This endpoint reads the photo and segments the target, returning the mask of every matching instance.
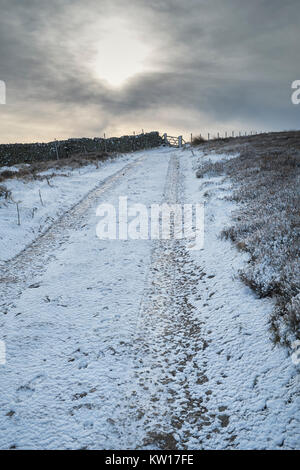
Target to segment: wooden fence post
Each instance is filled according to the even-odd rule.
[[[59,157],[57,145],[57,141],[55,138],[55,147],[57,160],[59,160]]]
[[[18,218],[17,224],[20,225],[20,215],[19,208],[19,204],[17,201],[16,205],[17,209],[17,220]]]
[[[41,193],[40,188],[39,190],[39,195],[40,201],[42,206],[44,206],[44,205]]]

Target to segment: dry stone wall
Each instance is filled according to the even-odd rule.
[[[94,139],[86,138],[75,138],[62,141],[57,141],[46,143],[18,144],[0,144],[0,166],[8,166],[20,163],[30,163],[36,161],[52,160],[58,158],[67,158],[77,153],[104,152],[127,152],[156,147],[162,145],[164,141],[157,131],[144,134],[127,136],[116,138],[113,137],[106,139],[94,137]]]

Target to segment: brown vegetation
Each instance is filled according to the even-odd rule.
[[[263,134],[254,136],[207,142],[204,149],[207,153],[212,151],[219,153],[239,153],[238,157],[227,161],[207,164],[198,169],[197,176],[201,177],[206,173],[227,174],[235,184],[232,199],[238,203],[238,208],[233,217],[233,225],[223,232],[223,236],[231,239],[239,249],[246,251],[250,256],[249,263],[240,274],[243,281],[262,297],[274,297],[277,303],[269,323],[274,343],[288,344],[295,339],[300,339],[300,193],[300,132],[288,132]]]
[[[200,135],[195,137],[192,140],[192,146],[197,146],[202,144],[206,142],[206,140]]]
[[[29,180],[27,179],[37,179],[41,180],[46,179],[48,180],[55,175],[55,170],[68,169],[73,169],[82,167],[92,163],[98,167],[100,162],[106,161],[107,159],[116,158],[117,154],[110,154],[103,152],[94,152],[96,153],[79,154],[66,158],[57,160],[39,161],[26,165],[20,165],[18,171],[12,170],[8,170],[0,171],[0,183],[13,178]],[[42,173],[51,169],[52,174],[44,175]]]

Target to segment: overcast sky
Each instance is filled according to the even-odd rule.
[[[46,141],[71,137],[130,134],[134,132],[156,130],[174,135],[230,131],[300,129],[300,106],[291,104],[291,83],[300,77],[300,6],[298,0],[115,0],[0,0],[0,80],[6,81],[7,105],[0,105],[0,143]]]

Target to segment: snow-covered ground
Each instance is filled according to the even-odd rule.
[[[55,171],[57,176],[49,178],[49,185],[46,179],[25,181],[21,179],[8,179],[4,184],[12,194],[12,200],[0,201],[0,262],[10,259],[27,246],[50,226],[54,220],[61,216],[91,190],[102,182],[106,178],[122,168],[131,161],[141,157],[144,152],[137,152],[133,154],[126,154],[115,159],[99,163],[97,169],[93,163],[78,169],[72,169],[67,167]],[[18,171],[20,167],[0,167],[0,175],[3,170]],[[18,225],[17,202],[19,203],[20,225]],[[39,174],[42,175],[50,175],[54,172],[49,170]]]
[[[207,176],[201,179],[195,179],[191,167],[198,168],[197,156],[193,160],[183,160],[187,201],[194,202],[196,197],[205,202],[205,246],[203,251],[193,252],[194,259],[205,273],[198,288],[199,298],[195,302],[196,311],[204,321],[203,330],[208,343],[207,347],[199,356],[199,360],[206,362],[207,390],[212,390],[206,407],[213,412],[221,409],[229,425],[222,427],[220,434],[210,433],[209,441],[204,441],[204,447],[209,448],[231,446],[244,449],[287,448],[300,448],[299,369],[293,363],[288,351],[278,347],[274,347],[269,338],[268,321],[274,303],[268,299],[259,299],[237,278],[238,271],[248,260],[247,255],[237,251],[231,243],[220,239],[220,233],[225,226],[231,224],[230,215],[236,206],[224,197],[229,194],[231,189],[229,181],[220,177]],[[212,159],[209,155],[204,159]]]
[[[0,295],[0,339],[6,343],[6,364],[0,366],[0,448],[52,449],[189,448],[245,448],[250,449],[299,448],[299,406],[296,401],[299,378],[296,367],[284,349],[273,349],[268,337],[267,320],[273,303],[258,298],[236,278],[237,269],[248,260],[229,243],[219,238],[219,233],[230,220],[233,204],[223,197],[230,191],[230,183],[219,177],[208,176],[200,180],[195,177],[196,162],[203,154],[191,155],[190,151],[164,148],[136,154],[136,161],[116,161],[96,170],[87,169],[85,174],[54,178],[54,188],[41,188],[45,203],[24,226],[14,225],[13,218],[8,218],[10,229],[0,232],[9,254],[1,254],[2,260],[10,258],[36,238],[39,225],[44,226],[47,213],[55,219],[38,239],[12,260],[2,264]],[[100,241],[96,235],[96,207],[102,202],[118,205],[118,196],[128,196],[128,203],[205,202],[205,245],[202,251],[189,251],[184,240],[120,240]],[[27,183],[11,182],[20,185],[21,194],[17,195],[18,188],[12,188],[14,197],[19,197],[29,212],[33,203],[38,206],[40,183]],[[10,208],[2,208],[2,219]]]

